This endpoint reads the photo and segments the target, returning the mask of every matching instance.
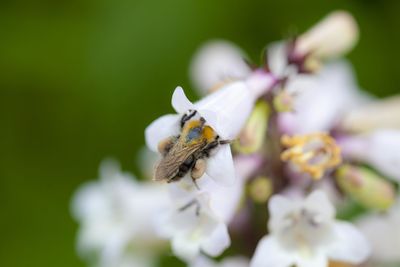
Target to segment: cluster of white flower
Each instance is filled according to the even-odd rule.
[[[101,165],[100,180],[83,186],[74,197],[73,214],[81,225],[78,243],[78,252],[96,266],[107,267],[158,266],[160,255],[166,255],[170,248],[174,256],[192,267],[225,266],[236,267],[310,267],[375,265],[400,262],[399,209],[396,205],[397,185],[400,181],[400,98],[379,100],[361,91],[355,82],[350,64],[342,58],[358,41],[358,27],[352,16],[341,10],[329,15],[307,32],[290,40],[273,43],[267,47],[261,67],[255,67],[249,64],[243,51],[227,41],[213,41],[201,48],[195,56],[190,69],[191,76],[203,99],[193,103],[187,99],[182,88],[177,86],[172,96],[172,106],[177,113],[161,116],[144,130],[148,152],[158,156],[146,156],[144,166],[155,164],[154,181],[137,181],[128,174],[121,173],[117,164],[107,161]],[[336,220],[336,209],[346,220]],[[349,220],[358,220],[354,226]],[[362,212],[362,218],[354,218]]]

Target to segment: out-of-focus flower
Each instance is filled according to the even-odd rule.
[[[353,77],[353,72],[350,65],[344,61],[337,61],[324,65],[320,72],[311,76],[307,75],[300,75],[291,80],[286,87],[288,91],[296,93],[294,101],[293,112],[280,113],[278,119],[279,125],[282,131],[288,134],[304,134],[316,132],[329,132],[340,120],[346,113],[358,106],[366,102],[366,97],[358,89]]]
[[[252,267],[283,266],[281,267],[290,266],[294,264],[298,267],[308,266],[317,267],[321,267],[328,266],[328,259],[357,264],[361,263],[368,257],[370,250],[368,243],[364,237],[354,226],[349,223],[335,220],[335,210],[325,194],[320,191],[315,191],[304,200],[300,201],[294,201],[278,195],[271,198],[269,204],[270,219],[269,224],[270,235],[263,237],[259,243],[250,265]]]
[[[180,181],[169,186],[170,190],[171,202],[166,205],[161,214],[160,219],[154,223],[161,237],[170,239],[172,244],[172,248],[175,255],[186,261],[190,261],[196,258],[201,251],[211,256],[219,256],[230,244],[230,238],[227,231],[227,226],[235,214],[238,205],[243,191],[245,181],[254,170],[260,166],[261,161],[255,156],[249,157],[239,157],[235,159],[235,167],[238,178],[233,186],[222,186],[206,176],[198,181],[199,190],[195,187],[188,176]]]
[[[340,128],[341,128],[349,132],[359,133],[362,132],[371,132],[375,130],[382,129],[400,129],[400,96],[395,96],[369,103],[368,103],[348,112],[341,121]]]
[[[340,145],[342,148],[343,154],[345,158],[355,161],[367,163],[375,168],[383,174],[397,181],[400,181],[400,136],[400,130],[387,130],[383,129],[360,135],[353,136],[349,136],[339,139]]]
[[[190,68],[190,76],[196,88],[200,90],[200,95],[206,95],[215,88],[220,87],[220,86],[233,81],[246,79],[250,75],[252,71],[244,59],[248,58],[242,50],[230,42],[222,40],[215,40],[206,43],[198,50],[192,60]]]
[[[192,267],[247,267],[249,266],[249,262],[247,258],[238,256],[225,258],[220,262],[216,262],[206,257],[202,256],[200,256],[189,266]]]
[[[125,256],[126,249],[133,247],[139,250],[149,248],[155,249],[161,242],[157,236],[152,226],[153,217],[158,213],[162,205],[168,198],[167,190],[155,184],[139,183],[128,173],[122,173],[117,163],[109,160],[102,163],[100,170],[100,180],[83,185],[74,196],[72,210],[74,217],[79,221],[81,226],[78,238],[78,249],[80,254],[85,257],[94,253],[99,255],[99,266],[110,267],[116,266],[126,259]],[[152,257],[144,257],[136,261],[147,261]],[[146,255],[146,253],[132,253],[135,255]]]
[[[171,239],[172,250],[174,254],[184,260],[189,261],[198,256],[201,251],[211,256],[219,256],[230,244],[230,239],[226,224],[211,211],[209,204],[209,196],[205,195],[199,195],[194,199],[188,203],[184,203],[175,202],[171,204],[175,207],[164,214],[158,219],[157,226],[160,236]]]
[[[346,194],[350,196],[362,205],[368,208],[380,210],[385,210],[391,207],[395,200],[395,194],[396,194],[394,186],[374,172],[364,167],[346,164],[340,167],[336,172],[336,180],[339,186]]]
[[[368,239],[372,246],[371,262],[376,263],[370,266],[382,266],[382,263],[387,263],[398,264],[392,266],[397,266],[400,261],[400,227],[399,229],[400,221],[400,198],[398,198],[396,204],[385,214],[368,214],[359,219],[356,224]]]

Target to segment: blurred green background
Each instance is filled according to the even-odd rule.
[[[143,131],[147,124],[161,114],[172,111],[169,98],[175,86],[182,85],[194,100],[195,94],[191,89],[187,71],[191,56],[197,47],[210,38],[223,38],[231,40],[245,49],[254,60],[258,60],[260,51],[267,43],[306,29],[330,11],[340,8],[351,11],[358,21],[361,29],[361,38],[357,48],[348,56],[354,65],[361,86],[377,95],[382,96],[398,93],[400,82],[399,68],[400,56],[400,1],[346,0],[324,1],[295,1],[171,0],[167,1],[89,0],[62,0],[56,1],[2,0],[0,4],[0,173],[1,232],[0,245],[0,266],[8,267],[47,266],[85,266],[75,253],[75,239],[77,227],[70,215],[69,203],[74,190],[85,181],[96,178],[99,162],[109,155],[120,160],[124,169],[138,173],[137,152],[144,144]]]

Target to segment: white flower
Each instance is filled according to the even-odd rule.
[[[350,223],[334,220],[335,212],[334,208],[324,193],[320,191],[315,191],[303,200],[291,200],[279,195],[272,197],[269,203],[269,209],[270,217],[269,226],[270,234],[262,238],[258,245],[250,265],[252,267],[283,267],[295,265],[298,267],[323,267],[328,266],[328,259],[337,261],[346,262],[353,264],[358,264],[367,259],[370,249],[365,237]]]
[[[366,97],[359,91],[354,80],[351,67],[346,61],[338,61],[326,64],[316,75],[299,75],[289,81],[287,86],[287,90],[294,93],[296,96],[294,100],[294,112],[283,113],[279,114],[279,125],[284,132],[291,134],[303,134],[315,132],[322,132],[331,130],[340,120],[344,114],[366,101]]]
[[[187,177],[176,183],[169,186],[171,198],[171,202],[166,205],[160,219],[155,222],[156,227],[162,237],[171,239],[174,254],[187,261],[191,261],[197,257],[201,251],[211,256],[217,256],[223,252],[230,244],[230,238],[227,231],[227,226],[232,219],[235,213],[244,189],[244,184],[249,175],[254,172],[256,168],[260,166],[261,161],[254,157],[237,157],[235,161],[236,172],[238,176],[235,183],[231,186],[222,186],[216,183],[210,178],[207,175],[198,181],[199,190],[195,188],[192,181]]]
[[[259,84],[260,80],[255,79],[253,75],[252,79],[232,83],[209,95],[198,102],[192,104],[185,95],[181,87],[177,87],[172,97],[172,105],[178,114],[171,114],[163,116],[156,120],[147,127],[145,131],[146,143],[151,150],[156,151],[159,142],[171,136],[177,136],[180,132],[180,122],[182,115],[191,110],[196,110],[223,140],[233,140],[239,133],[251,112],[255,102],[267,85],[263,84]],[[231,184],[234,177],[234,172],[231,151],[229,145],[222,145],[216,148],[216,153],[207,160],[207,166],[206,173],[215,180],[227,184]]]
[[[372,246],[371,260],[373,261],[390,263],[400,262],[400,227],[399,229],[400,221],[400,197],[394,206],[389,210],[387,214],[370,214],[366,215],[357,221],[357,225],[367,238]]]
[[[170,197],[175,201],[179,201],[183,203],[189,202],[198,196],[206,195],[208,198],[208,203],[210,208],[214,214],[227,224],[230,222],[234,215],[243,193],[245,182],[256,169],[260,167],[262,163],[262,159],[257,156],[237,156],[234,161],[236,180],[235,178],[235,183],[229,186],[225,186],[217,183],[206,174],[203,178],[196,182],[198,186],[197,188],[189,177],[184,178],[180,181],[169,186]]]
[[[345,158],[367,163],[371,165],[383,174],[395,180],[400,181],[400,136],[400,130],[381,129],[368,133],[356,136],[349,136],[338,140],[342,149]]]
[[[251,75],[251,70],[244,60],[246,57],[245,53],[239,48],[230,42],[221,40],[213,40],[215,41],[210,41],[203,45],[196,53],[191,63],[190,70],[190,75],[192,80],[196,87],[201,90],[201,95],[205,95],[214,87],[226,82],[230,82],[233,80],[241,80],[246,78]]]
[[[210,256],[219,256],[226,248],[230,246],[230,239],[226,224],[213,213],[209,206],[209,199],[207,195],[199,195],[192,201],[187,203],[183,202],[172,202],[173,208],[161,215],[157,222],[159,234],[163,237],[171,239],[172,250],[175,255],[184,260],[189,261],[195,259],[201,251]]]
[[[94,252],[99,254],[99,261],[101,266],[108,267],[115,266],[125,258],[124,253],[127,248],[134,246],[135,243],[140,244],[139,248],[148,245],[159,243],[160,239],[157,237],[152,225],[153,218],[167,199],[168,195],[165,189],[155,184],[138,184],[130,174],[120,172],[118,164],[111,161],[106,161],[102,163],[100,170],[100,181],[92,182],[82,186],[75,195],[73,200],[72,211],[75,217],[80,222],[80,227],[78,239],[78,250],[81,255],[84,256]]]
[[[200,256],[189,266],[192,267],[247,267],[249,266],[249,262],[247,258],[238,256],[225,258],[220,262],[216,262],[204,256]]]
[[[314,56],[322,58],[339,56],[349,51],[356,43],[358,39],[358,27],[355,20],[349,13],[342,11],[335,11],[330,14],[305,33],[299,36],[296,42],[295,53],[302,55],[310,53]]]

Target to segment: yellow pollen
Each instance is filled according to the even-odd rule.
[[[290,136],[286,135],[282,136],[281,141],[282,145],[287,148],[281,155],[281,160],[293,163],[301,171],[308,174],[315,179],[320,179],[324,174],[326,170],[336,167],[341,163],[341,153],[340,148],[332,137],[325,133],[315,133],[311,134]]]

